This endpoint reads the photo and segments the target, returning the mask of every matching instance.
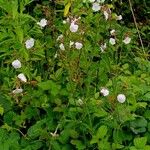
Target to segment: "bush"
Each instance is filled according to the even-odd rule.
[[[148,21],[148,1],[142,1],[131,2],[132,6],[127,2],[100,0],[97,2],[90,0],[80,0],[76,1],[68,0],[50,0],[37,1],[29,0],[0,0],[0,65],[1,63],[0,73],[0,150],[46,150],[50,149],[55,150],[87,149],[112,150],[120,149],[127,150],[135,150],[137,149],[150,150],[150,79],[149,44],[147,31],[149,30]],[[130,11],[133,6],[135,13]],[[144,14],[144,18],[140,16]]]

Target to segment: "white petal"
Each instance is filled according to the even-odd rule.
[[[78,25],[76,23],[75,25],[73,21],[70,26],[70,31],[73,32],[77,32],[78,30]]]
[[[118,15],[120,16],[116,16],[116,20],[122,20],[122,15]]]
[[[106,12],[108,11],[104,11],[104,15],[106,20],[108,20],[109,16],[110,15]]]
[[[130,37],[126,37],[123,41],[125,44],[129,44],[131,40],[131,38]]]
[[[125,102],[126,98],[127,97],[123,94],[119,94],[117,97],[118,102],[123,103]]]
[[[18,94],[23,92],[23,89],[21,88],[17,88],[11,92],[14,94]]]
[[[83,44],[78,42],[75,43],[75,48],[77,49],[81,49],[83,46]]]
[[[21,73],[17,76],[21,81],[26,82],[27,82],[27,80],[24,74],[22,73]]]
[[[110,38],[109,42],[111,45],[115,45],[116,43],[115,39],[114,38]]]
[[[62,33],[61,35],[59,35],[56,41],[58,41],[62,39],[63,37]]]
[[[65,50],[64,44],[62,42],[59,46],[59,47],[61,50]]]
[[[70,45],[69,43],[70,47],[70,49],[73,44],[74,46],[74,42],[70,41]]]
[[[100,46],[101,52],[105,52],[104,51],[107,47],[106,43],[105,43]]]
[[[41,21],[36,23],[42,28],[46,26],[47,24],[47,20],[43,18],[44,19],[39,20]]]
[[[21,68],[21,62],[19,60],[15,60],[12,62],[12,66],[16,69]]]
[[[95,12],[100,10],[101,9],[101,5],[100,7],[99,3],[95,2],[94,4],[93,2],[92,10],[95,11]]]
[[[32,38],[28,39],[30,40],[26,40],[25,45],[27,49],[29,49],[33,47],[34,45],[35,40]]]
[[[105,88],[102,88],[100,92],[103,96],[108,96],[109,94],[109,90]]]
[[[114,34],[116,31],[114,29],[110,31],[110,34],[113,35],[114,35]]]

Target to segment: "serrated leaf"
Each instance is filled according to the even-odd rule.
[[[136,148],[140,149],[144,148],[147,142],[147,138],[145,137],[138,137],[140,138],[135,138],[134,140],[134,144]]]
[[[71,143],[76,146],[77,149],[80,150],[84,150],[85,149],[85,145],[81,142],[83,141],[77,140],[71,140]]]
[[[5,123],[5,124],[1,126],[1,128],[6,129],[8,131],[12,130],[12,127]]]
[[[112,146],[113,149],[120,149],[124,148],[124,146],[118,143],[113,143]]]
[[[54,95],[54,96],[58,94],[60,90],[61,86],[60,88],[60,85],[58,85],[54,82],[51,80],[47,80],[47,81],[39,83],[38,85],[42,90],[47,91],[45,90],[50,90],[52,95]]]
[[[90,140],[90,144],[94,144],[98,142],[98,140],[96,136],[93,136],[91,142]]]

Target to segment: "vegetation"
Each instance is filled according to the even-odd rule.
[[[149,19],[150,13],[150,1],[146,0],[75,0],[0,0],[0,101],[0,150],[106,150],[150,150],[150,48]]]

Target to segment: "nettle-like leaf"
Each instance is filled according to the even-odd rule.
[[[37,121],[35,125],[34,125],[29,128],[27,133],[29,137],[32,137],[30,138],[34,139],[41,136],[43,131],[43,126],[46,122],[46,119],[42,119],[44,120]]]
[[[71,144],[75,145],[77,149],[82,150],[84,150],[86,147],[82,141],[78,140],[71,140]]]
[[[149,142],[150,138],[150,117],[149,104],[150,96],[149,92],[150,79],[149,75],[150,71],[148,33],[149,28],[148,24],[148,1],[131,1],[136,18],[133,21],[130,8],[127,2],[123,1],[120,4],[117,0],[111,1],[101,0],[97,1],[83,0],[41,0],[37,1],[33,0],[0,0],[0,102],[0,150],[36,150],[41,149],[45,150],[50,149],[54,150],[89,149],[111,150],[112,149],[134,149],[150,150]],[[122,104],[117,102],[117,94],[124,94],[126,97],[126,102]],[[31,38],[35,40],[33,47],[27,49],[25,41]],[[21,68],[16,69],[12,66],[12,62],[17,59],[21,62]],[[107,88],[110,93],[106,96],[100,94],[100,88]],[[27,78],[27,82],[20,81],[17,75],[23,73]],[[133,23],[136,20],[140,28],[141,40]],[[74,22],[78,28],[77,32],[72,32],[70,25]],[[13,93],[13,90],[20,88],[24,90],[20,93]],[[82,43],[83,47],[77,50],[76,42]],[[110,42],[110,38],[116,41],[114,45]],[[60,45],[64,45],[65,50],[61,50]],[[57,36],[63,35],[61,39],[57,40]],[[96,6],[99,10],[95,11]],[[130,40],[127,43],[126,38]],[[73,41],[74,45],[70,45]]]
[[[60,85],[57,84],[51,80],[47,80],[47,81],[39,83],[38,85],[41,89],[45,91],[46,90],[50,90],[53,95],[57,95],[58,94],[60,89]]]
[[[147,138],[145,137],[138,137],[140,138],[135,138],[134,140],[134,144],[137,149],[141,149],[144,148],[147,142]]]
[[[130,122],[130,127],[131,129],[135,134],[142,133],[146,132],[147,123],[148,123],[146,119],[143,117],[139,117],[134,120]]]

